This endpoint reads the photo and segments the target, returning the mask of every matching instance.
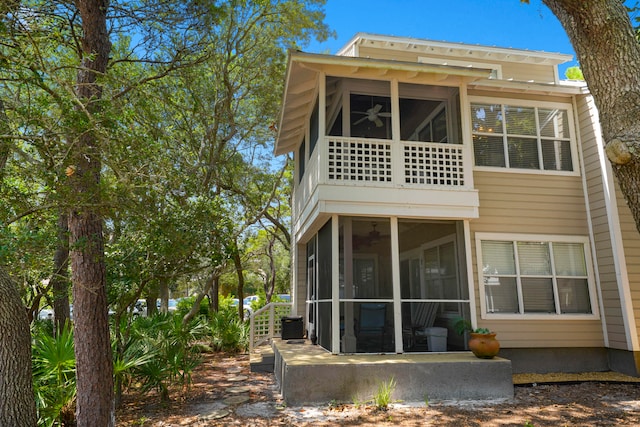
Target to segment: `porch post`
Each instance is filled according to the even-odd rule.
[[[331,282],[332,308],[331,312],[332,336],[332,354],[340,354],[340,316],[339,293],[339,218],[337,214],[333,214],[331,220],[332,221],[331,226],[332,246],[331,250],[332,276]]]
[[[465,254],[465,258],[467,274],[467,279],[469,290],[469,303],[470,315],[473,328],[477,328],[477,314],[476,307],[475,286],[475,282],[473,272],[473,265],[471,251],[471,237],[469,220],[465,219],[463,222],[463,227]],[[484,299],[481,295],[481,301]]]
[[[394,327],[395,345],[395,352],[399,354],[403,352],[402,319],[402,315],[401,311],[402,307],[401,298],[400,273],[400,261],[398,235],[398,217],[390,217],[391,245],[392,280],[393,298]]]
[[[354,299],[353,276],[353,240],[350,238],[343,238],[344,259],[343,268],[344,293],[343,298],[349,300]],[[357,343],[353,325],[354,313],[354,303],[350,301],[344,304],[344,326],[343,347],[342,351],[346,353],[355,353],[357,349]],[[343,232],[344,236],[352,236],[352,218],[344,218],[343,225]]]

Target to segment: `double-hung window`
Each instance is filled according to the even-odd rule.
[[[515,240],[512,236],[478,233],[477,243],[480,286],[483,297],[483,314],[490,317],[494,315],[517,315],[536,316],[563,315],[570,316],[594,314],[594,300],[591,269],[588,260],[588,243],[586,239],[571,236],[562,238],[543,239],[539,236],[518,236]]]
[[[475,166],[532,170],[572,172],[574,168],[570,122],[570,106],[557,105],[549,106],[527,105],[522,101],[488,102],[471,102],[471,119],[475,161]]]

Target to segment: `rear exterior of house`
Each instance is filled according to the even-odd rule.
[[[567,55],[363,34],[356,35],[336,56],[291,52],[275,154],[294,153],[295,183],[292,203],[293,305],[310,339],[332,354],[449,352],[466,350],[466,339],[455,332],[455,323],[461,318],[496,332],[502,347],[500,355],[512,360],[514,371],[551,371],[616,370],[637,376],[639,348],[636,321],[640,313],[640,238],[603,153],[597,111],[585,85],[559,80],[557,65],[572,59]]]

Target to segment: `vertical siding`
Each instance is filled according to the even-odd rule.
[[[598,120],[591,96],[581,96],[576,99],[579,128],[582,145],[582,150],[592,224],[602,298],[602,315],[605,319],[610,348],[627,349],[627,343],[621,305],[619,288],[612,244],[609,217],[605,200],[606,195],[600,155],[597,146],[600,142],[598,134],[599,130],[591,124]]]
[[[568,235],[588,236],[589,232],[582,181],[581,176],[568,176],[499,172],[488,172],[474,171],[475,184],[480,196],[480,217],[470,222],[472,242],[475,242],[475,233],[480,232],[519,234]],[[559,318],[546,320],[527,320],[522,318],[513,320],[493,320],[481,319],[478,324],[498,332],[502,346],[506,348],[527,347],[600,347],[604,345],[600,319],[578,320],[568,320]],[[472,254],[474,273],[474,278],[478,278],[476,246],[472,244]],[[480,296],[480,289],[475,279],[475,293]],[[480,314],[479,298],[476,298],[476,311]]]
[[[622,238],[626,264],[631,302],[633,309],[634,326],[640,323],[640,236],[631,212],[626,203],[618,185],[616,183],[616,198],[619,215]],[[636,327],[631,329],[635,331],[636,338],[640,339],[640,335]]]
[[[292,278],[293,282],[293,294],[295,315],[301,316],[305,317],[306,303],[306,266],[307,262],[306,249],[306,244],[297,244],[294,251],[295,254],[293,260],[294,277]],[[306,317],[304,320],[306,326]]]

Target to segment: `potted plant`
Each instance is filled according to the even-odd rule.
[[[500,344],[496,337],[496,333],[493,332],[486,328],[473,328],[470,322],[467,320],[460,318],[455,324],[455,328],[459,335],[463,335],[468,331],[470,336],[468,343],[468,347],[476,357],[484,359],[490,359],[497,355],[500,348]]]

